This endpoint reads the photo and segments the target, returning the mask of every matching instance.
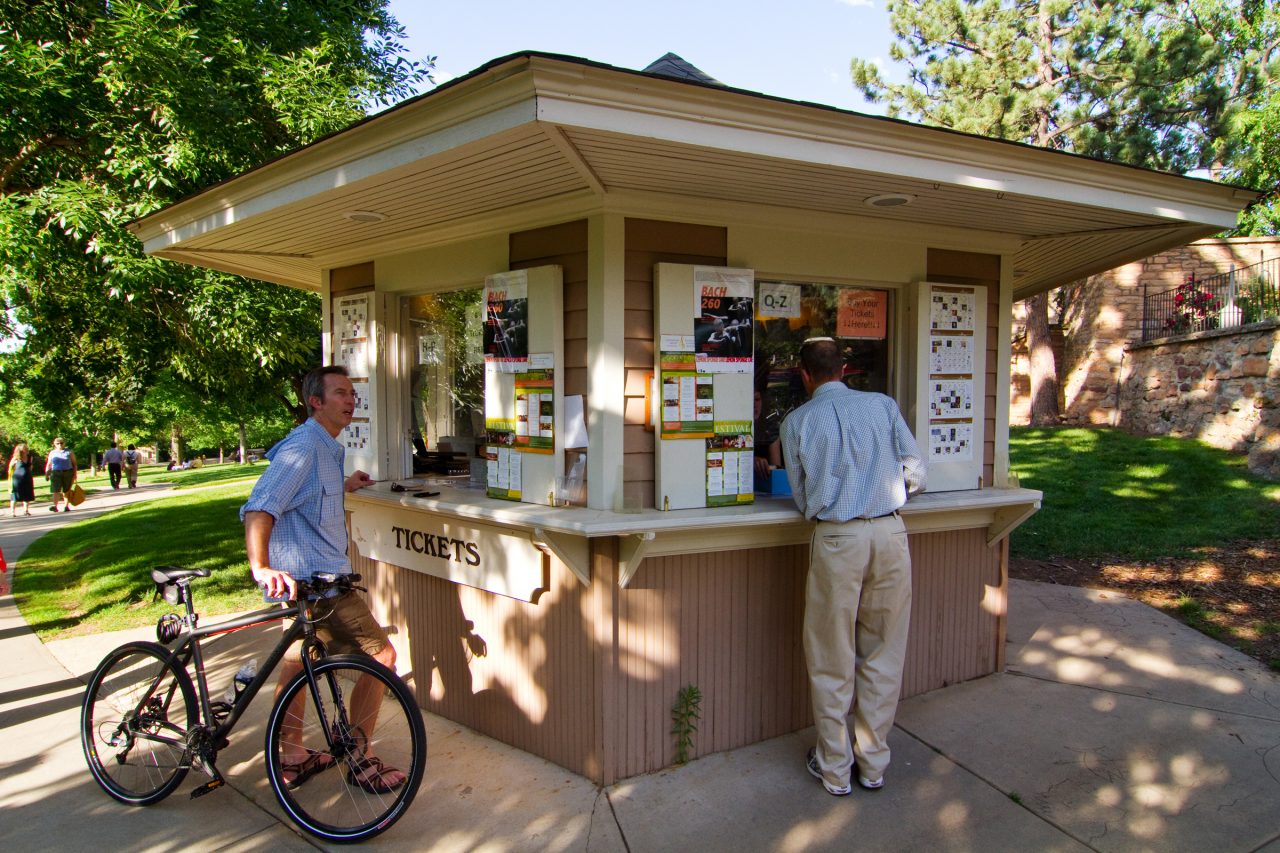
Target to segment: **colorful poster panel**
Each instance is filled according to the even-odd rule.
[[[553,374],[552,370],[539,370],[515,375],[516,404],[515,445],[518,450],[531,453],[552,454],[554,450],[554,407]]]
[[[697,439],[712,437],[714,417],[713,376],[696,372],[696,354],[687,352],[663,352],[661,356],[660,391],[662,396],[661,435],[662,439]]]
[[[513,373],[527,370],[529,357],[528,342],[528,281],[522,270],[515,273],[489,276],[486,280],[483,296],[485,314],[482,345],[486,362],[495,364],[499,372]]]
[[[486,424],[490,442],[485,447],[487,479],[486,495],[493,498],[516,501],[521,500],[521,454],[515,447],[515,435],[514,424],[506,421],[491,421]]]
[[[714,435],[707,439],[706,468],[706,507],[718,507],[748,504],[754,502],[754,470],[753,425],[749,422],[719,422],[714,425]]]
[[[710,373],[751,373],[753,369],[754,280],[752,274],[720,269],[697,267],[694,272],[694,340],[698,371]]]

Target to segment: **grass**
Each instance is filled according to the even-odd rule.
[[[98,517],[63,526],[38,539],[23,553],[14,581],[14,598],[28,624],[44,640],[149,625],[174,608],[163,601],[153,602],[154,585],[148,573],[154,565],[173,564],[211,569],[212,575],[197,584],[197,604],[203,615],[245,611],[261,604],[261,594],[251,581],[244,549],[243,528],[237,515],[253,484],[247,482],[186,494],[135,503]],[[204,484],[207,468],[180,472],[186,485]]]
[[[1195,548],[1272,535],[1280,526],[1280,485],[1249,474],[1243,458],[1192,440],[1165,437],[1137,437],[1109,428],[1012,428],[1010,444],[1011,467],[1023,487],[1044,491],[1043,508],[1012,533],[1011,550],[1015,555],[1037,559],[1065,556],[1084,558],[1105,556],[1136,560],[1190,555]]]
[[[167,471],[164,465],[139,466],[138,485],[171,484],[177,489],[187,489],[219,483],[224,483],[257,478],[266,467],[266,463],[244,466],[234,463],[210,463],[200,468]],[[85,470],[81,472],[77,482],[89,493],[110,489],[109,477],[105,469],[96,476],[89,476]],[[37,484],[38,497],[41,490],[40,485],[44,484],[43,497],[48,498],[48,484],[38,479]]]

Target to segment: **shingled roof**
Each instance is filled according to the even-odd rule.
[[[668,52],[643,69],[643,72],[723,87],[725,84],[702,71],[673,52]]]

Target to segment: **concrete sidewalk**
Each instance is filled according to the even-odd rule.
[[[891,743],[895,754],[883,791],[833,799],[804,770],[803,757],[814,736],[811,729],[598,790],[581,777],[437,717],[425,715],[429,740],[428,775],[412,809],[397,825],[367,846],[381,850],[735,851],[850,850],[1140,850],[1280,853],[1280,676],[1141,604],[1113,594],[1013,581],[1007,672],[902,702]],[[10,595],[0,601],[0,844],[6,851],[78,848],[156,850],[306,849],[315,845],[285,822],[263,777],[262,738],[267,702],[257,701],[219,761],[232,786],[194,802],[186,794],[202,780],[196,772],[165,802],[142,810],[120,806],[96,788],[83,762],[76,729],[83,682],[106,651],[130,638],[152,638],[152,628],[41,644],[24,625]],[[212,686],[225,685],[243,659],[265,656],[275,637],[270,628],[239,632],[209,645]],[[92,498],[78,513],[0,521],[0,542],[11,563],[38,531],[101,511],[122,498]]]

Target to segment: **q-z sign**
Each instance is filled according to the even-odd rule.
[[[770,282],[759,282],[758,312],[761,317],[778,318],[798,318],[802,315],[800,309],[801,289],[799,285]]]

